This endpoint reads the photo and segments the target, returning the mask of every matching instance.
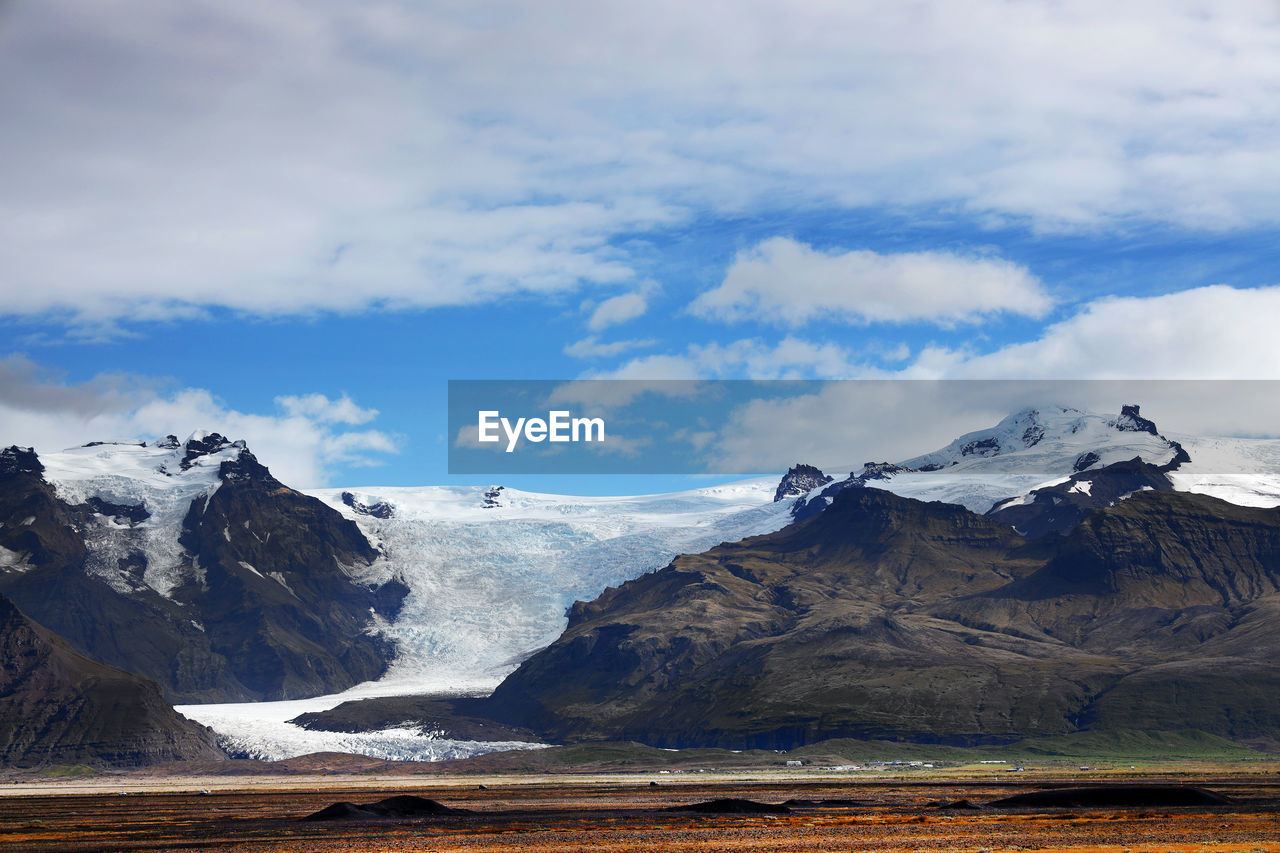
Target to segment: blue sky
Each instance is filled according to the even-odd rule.
[[[0,441],[52,449],[97,438],[217,429],[244,438],[281,477],[297,485],[486,482],[446,475],[445,387],[448,379],[957,377],[1040,378],[1280,378],[1276,221],[1280,219],[1280,15],[1274,2],[888,3],[515,3],[115,2],[91,6],[19,0],[0,8],[0,180],[7,189],[0,203]],[[544,477],[516,485],[595,492],[672,487],[676,481]]]

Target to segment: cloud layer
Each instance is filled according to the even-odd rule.
[[[879,353],[880,365],[838,343],[789,335],[773,345],[756,337],[724,344],[690,344],[680,352],[659,353],[630,360],[612,371],[591,374],[590,378],[653,379],[744,378],[1058,379],[1280,379],[1280,338],[1275,333],[1280,312],[1280,286],[1245,289],[1216,285],[1149,297],[1106,297],[1081,306],[1071,317],[1046,327],[1034,340],[1000,346],[983,354],[972,349],[925,346],[913,355],[904,349]],[[883,362],[904,362],[901,367],[885,368]]]
[[[1280,286],[1240,289],[1217,285],[1151,297],[1107,298],[1088,304],[1072,317],[1048,327],[1035,341],[1006,346],[985,355],[940,348],[927,348],[906,372],[908,376],[951,378],[1229,379],[1280,379],[1280,338],[1275,334],[1280,313]]]
[[[775,237],[737,255],[721,285],[700,295],[690,307],[696,315],[728,321],[754,320],[796,327],[817,319],[837,318],[860,322],[902,322],[923,320],[945,323],[971,323],[1000,311],[1041,318],[1053,305],[1041,282],[1024,267],[997,258],[969,257],[935,251],[883,254],[865,250],[827,253],[787,238]]]
[[[0,103],[7,125],[0,151],[0,270],[7,314],[73,317],[90,324],[128,318],[188,316],[214,306],[259,315],[481,303],[515,293],[544,294],[631,282],[644,272],[626,237],[747,214],[922,204],[975,223],[1021,221],[1042,229],[1116,228],[1149,221],[1199,229],[1269,226],[1280,220],[1280,98],[1280,31],[1274,2],[1100,2],[833,3],[731,2],[629,4],[578,0],[425,4],[380,0],[362,4],[268,0],[253,3],[47,0],[6,6],[0,25]],[[718,310],[763,311],[768,294],[753,283]]]

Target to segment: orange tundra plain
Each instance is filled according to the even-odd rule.
[[[348,774],[302,778],[151,779],[141,776],[61,782],[11,780],[0,800],[0,849],[30,851],[140,850],[275,851],[485,851],[572,850],[617,851],[747,850],[812,851],[857,850],[1052,851],[1280,851],[1280,775],[1273,769],[1178,779],[1233,797],[1234,806],[1001,810],[947,808],[943,805],[965,799],[977,805],[1020,792],[1100,781],[1075,778],[1005,778],[859,779],[716,775],[713,779],[630,777],[517,776],[361,778]],[[337,801],[368,803],[396,794],[426,797],[473,813],[383,821],[305,822],[301,818]],[[765,803],[808,800],[789,814],[700,814],[662,809],[721,798],[740,798]],[[1164,773],[1154,778],[1137,775],[1105,782],[1174,782]]]

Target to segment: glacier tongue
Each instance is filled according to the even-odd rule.
[[[311,731],[286,722],[304,712],[325,710],[350,697],[351,693],[334,696],[292,701],[178,706],[176,710],[185,716],[215,730],[223,747],[234,755],[263,760],[274,761],[320,752],[342,752],[366,755],[387,760],[434,761],[461,758],[502,750],[542,748],[546,745],[521,742],[478,742],[440,738],[414,727],[401,727],[369,732],[351,733]]]
[[[1173,435],[1187,451],[1192,460],[1167,475],[1178,490],[1207,494],[1239,505],[1259,507],[1272,507],[1280,505],[1280,440]]]
[[[760,479],[675,494],[610,498],[541,495],[504,488],[500,505],[494,507],[483,488],[426,487],[361,490],[316,490],[311,493],[357,522],[370,541],[383,550],[382,569],[401,576],[411,591],[395,621],[381,628],[397,644],[397,656],[386,676],[337,695],[287,702],[181,706],[180,713],[215,729],[226,746],[237,753],[273,760],[320,751],[346,751],[395,760],[440,760],[506,749],[537,748],[536,744],[444,740],[408,727],[356,734],[304,730],[287,722],[305,711],[325,710],[351,699],[410,694],[461,695],[487,694],[528,654],[554,641],[566,624],[565,610],[576,599],[591,599],[608,587],[666,565],[676,554],[698,552],[719,543],[777,530],[789,523],[790,501],[772,503],[774,480]],[[380,504],[391,512],[384,518],[366,512]]]
[[[611,498],[554,496],[504,489],[500,506],[485,501],[485,489],[437,487],[346,491],[358,506],[386,505],[393,513],[386,519],[362,513],[343,499],[343,489],[310,492],[357,522],[370,540],[383,549],[386,569],[402,578],[411,591],[396,619],[383,630],[397,645],[397,657],[380,683],[384,692],[425,693],[488,692],[526,656],[556,639],[567,623],[565,612],[575,599],[592,599],[606,588],[664,566],[677,554],[697,552],[722,542],[773,531],[789,523],[788,505],[771,503],[774,481],[761,479],[726,486],[665,495]]]

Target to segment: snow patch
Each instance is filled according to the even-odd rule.
[[[33,567],[27,561],[26,555],[0,546],[0,569],[10,573],[20,573],[28,571]]]
[[[267,576],[275,581],[296,598],[299,598],[294,590],[293,591],[283,574],[279,572],[268,572]]]
[[[1116,501],[1108,505],[1113,506],[1117,502],[1126,500],[1134,495],[1142,492],[1153,491],[1153,487],[1146,485],[1148,486],[1143,486],[1136,490],[1119,496]]]

